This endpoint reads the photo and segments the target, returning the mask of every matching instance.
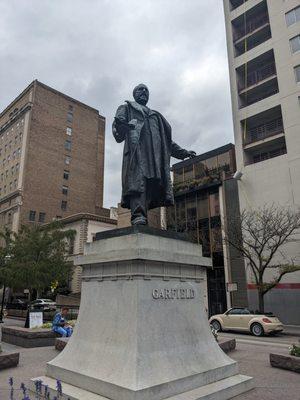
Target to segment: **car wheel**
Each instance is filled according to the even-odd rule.
[[[251,325],[250,329],[251,333],[255,336],[263,336],[264,332],[264,330],[261,324],[257,323],[255,323]]]
[[[222,330],[221,325],[217,320],[213,320],[211,323],[212,326],[215,330],[220,331]]]

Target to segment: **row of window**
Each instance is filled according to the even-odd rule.
[[[294,67],[296,82],[298,82],[299,84],[300,80],[300,65],[297,65],[299,66]]]
[[[2,164],[3,166],[8,162],[15,159],[21,155],[21,148],[16,149],[13,153],[8,155],[6,159],[5,157],[2,161]]]
[[[15,164],[17,165],[12,166],[10,170],[11,174],[12,175],[13,175],[19,171],[19,163]],[[9,175],[9,171],[8,169],[4,172],[6,173],[1,173],[1,181],[3,181],[5,176],[7,178]]]
[[[37,214],[35,210],[30,210],[29,215],[29,221],[34,222],[36,221]],[[45,221],[46,213],[44,212],[39,212],[37,221],[41,223],[44,223]]]
[[[291,39],[290,40],[290,44],[292,53],[296,53],[296,52],[300,51],[300,35],[298,35],[296,36]]]
[[[7,144],[5,144],[4,149],[0,148],[0,157],[2,154],[2,149],[4,153],[5,152],[6,152],[12,148],[12,140]],[[18,134],[20,135],[15,136],[15,142],[14,142],[15,144],[19,143],[22,139],[22,133]]]
[[[0,187],[0,196],[5,195],[7,192],[9,186],[9,191],[11,191],[17,188],[17,179],[14,179],[16,180],[10,182],[9,185],[4,185],[2,190],[2,187]]]
[[[286,20],[287,26],[290,26],[299,21],[300,21],[300,6],[297,7],[286,13],[285,18],[286,16]]]
[[[10,135],[9,134],[14,132],[14,128],[16,128],[16,130],[20,129],[24,124],[24,119],[21,120],[21,121],[16,124],[16,126],[10,127],[12,128],[6,130],[6,136]],[[0,136],[0,140],[4,140],[5,136],[5,134],[4,134]]]
[[[67,113],[67,123],[72,125],[73,121],[73,106],[69,104],[69,109]],[[71,151],[72,147],[72,143],[71,139],[67,139],[66,138],[64,147],[66,151]],[[65,197],[66,196],[68,195],[69,187],[63,183],[62,188],[62,193]],[[66,200],[62,200],[61,203],[61,210],[66,212],[68,204]],[[69,180],[70,173],[68,170],[64,170],[63,175],[63,179],[65,180]],[[68,126],[67,125],[66,131],[67,136],[72,136],[72,127]],[[71,161],[71,156],[67,155],[65,155],[65,165],[69,165]]]

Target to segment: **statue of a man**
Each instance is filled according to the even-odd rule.
[[[118,107],[113,124],[113,135],[118,143],[125,141],[123,155],[122,180],[122,207],[131,209],[131,221],[132,225],[142,224],[147,225],[147,213],[150,209],[163,206],[174,205],[174,200],[172,186],[170,175],[170,157],[172,156],[178,159],[192,158],[197,154],[193,151],[188,151],[183,149],[172,141],[172,136],[171,127],[167,121],[159,112],[152,110],[146,106],[149,98],[149,91],[146,85],[140,84],[134,88],[133,93],[134,101],[125,101],[127,103]]]

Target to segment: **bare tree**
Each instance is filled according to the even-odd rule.
[[[272,205],[266,206],[253,210],[244,211],[239,215],[233,215],[229,216],[227,226],[224,227],[223,238],[227,243],[237,249],[241,255],[245,258],[247,265],[252,271],[258,292],[259,308],[260,312],[264,313],[264,295],[278,284],[284,275],[300,270],[300,266],[296,259],[286,254],[286,245],[293,242],[299,242],[300,214],[300,210],[295,211],[290,208]],[[268,270],[273,272],[271,280],[266,280],[266,273]]]

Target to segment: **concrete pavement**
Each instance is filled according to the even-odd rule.
[[[227,333],[221,332],[220,337],[236,337],[237,343],[237,350],[229,354],[231,358],[239,362],[240,373],[254,377],[255,389],[242,395],[235,397],[235,400],[283,400],[300,400],[300,377],[298,373],[272,368],[269,363],[269,354],[272,352],[280,352],[288,353],[288,346],[296,341],[296,336],[282,335],[268,336],[259,338],[244,334]],[[11,375],[16,383],[15,387],[19,388],[22,381],[27,385],[31,377],[39,376],[44,374],[46,362],[51,360],[58,354],[54,347],[46,347],[42,348],[26,349],[4,343],[2,343],[2,348],[7,351],[18,350],[20,353],[20,363],[18,367],[0,371],[0,400],[9,400],[8,380]],[[5,323],[12,324],[12,320],[9,320]],[[21,395],[15,399],[17,400],[21,399]]]

